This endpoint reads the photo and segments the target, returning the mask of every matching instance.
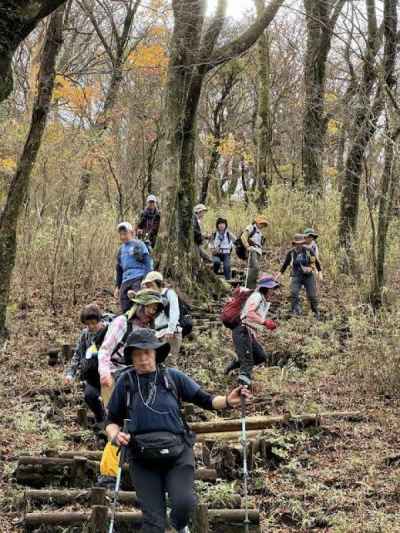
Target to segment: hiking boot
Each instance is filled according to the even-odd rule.
[[[176,529],[177,533],[190,533],[190,531],[188,527],[189,526],[186,526],[182,529],[177,530]]]
[[[98,475],[96,486],[99,487],[105,488],[111,491],[115,490],[116,481],[116,477],[112,476]]]
[[[238,359],[233,359],[226,367],[224,371],[224,375],[229,375],[232,371],[237,369],[240,368],[240,363]]]

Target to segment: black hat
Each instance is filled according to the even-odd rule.
[[[227,227],[228,227],[228,223],[227,219],[220,217],[219,217],[216,222],[216,226],[218,229],[218,225],[223,223]]]
[[[125,345],[124,354],[125,364],[130,365],[132,364],[131,355],[134,348],[143,349],[154,349],[156,352],[156,362],[159,364],[164,362],[170,351],[170,344],[168,343],[160,342],[153,330],[145,328],[135,328],[129,336]]]

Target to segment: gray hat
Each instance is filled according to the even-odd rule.
[[[135,348],[142,349],[153,349],[156,353],[156,362],[159,364],[163,363],[167,357],[170,351],[170,344],[162,342],[157,338],[153,330],[146,328],[135,328],[129,336],[126,343],[124,353],[125,364],[132,364],[131,356],[132,352]]]

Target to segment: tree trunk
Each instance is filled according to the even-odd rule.
[[[260,210],[268,205],[268,199],[267,192],[272,182],[271,148],[272,138],[272,131],[270,105],[270,45],[268,32],[266,30],[260,37],[257,43],[257,71],[258,93],[257,120],[257,133],[256,137],[257,145],[256,173],[258,193],[256,201],[257,205]],[[264,0],[256,0],[257,15],[260,16],[264,7]]]
[[[307,29],[307,44],[304,75],[305,105],[303,117],[303,140],[302,161],[304,182],[307,189],[321,193],[323,186],[323,150],[328,118],[325,114],[325,107],[324,103],[326,79],[326,64],[331,45],[332,36],[338,18],[346,0],[336,0],[333,5],[324,0],[303,0],[306,13]]]
[[[47,16],[63,4],[65,0],[33,0],[22,2],[15,0],[5,0],[0,3],[0,102],[6,99],[13,89],[13,79],[11,65],[13,56],[20,43],[33,31],[41,19]]]
[[[17,226],[21,208],[29,187],[31,173],[36,160],[45,128],[49,111],[56,72],[55,73],[56,58],[62,43],[63,6],[52,15],[47,31],[38,78],[38,92],[33,108],[30,129],[27,136],[22,154],[18,164],[16,172],[12,180],[5,205],[0,217],[0,338],[6,336],[6,312],[9,298],[11,279],[15,264],[16,252],[16,240]]]
[[[394,199],[398,189],[399,178],[395,155],[395,150],[400,132],[400,127],[392,127],[390,115],[387,111],[385,127],[385,147],[384,166],[382,176],[379,203],[378,223],[376,239],[376,247],[375,270],[372,286],[371,299],[374,308],[379,308],[383,303],[383,290],[385,282],[385,263],[387,244],[387,236],[393,213]],[[396,98],[392,95],[392,91],[396,85],[395,70],[397,51],[397,26],[398,22],[397,9],[398,0],[385,0],[384,7],[384,32],[385,36],[384,67],[388,106],[397,108],[394,112],[399,112]]]
[[[377,26],[375,0],[366,0],[368,23],[368,30],[367,47],[363,59],[363,78],[358,89],[359,98],[351,131],[351,137],[352,141],[346,161],[342,190],[339,229],[339,245],[345,253],[341,267],[343,271],[347,272],[351,269],[353,261],[352,248],[352,243],[357,227],[360,187],[363,161],[366,149],[375,133],[378,119],[383,109],[384,103],[382,87],[378,87],[374,101],[370,102],[376,80],[378,75],[375,63],[377,54],[380,47],[381,39]]]

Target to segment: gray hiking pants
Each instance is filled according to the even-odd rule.
[[[292,278],[291,285],[291,312],[295,314],[300,314],[301,312],[299,299],[299,295],[302,288],[304,286],[306,292],[307,298],[310,304],[312,311],[317,315],[319,311],[318,306],[319,305],[317,293],[316,279],[314,274],[294,273]]]
[[[232,330],[232,336],[234,347],[240,363],[240,373],[245,375],[250,379],[251,379],[253,367],[264,363],[270,366],[271,362],[271,354],[267,354],[254,336],[245,325],[240,325]]]

